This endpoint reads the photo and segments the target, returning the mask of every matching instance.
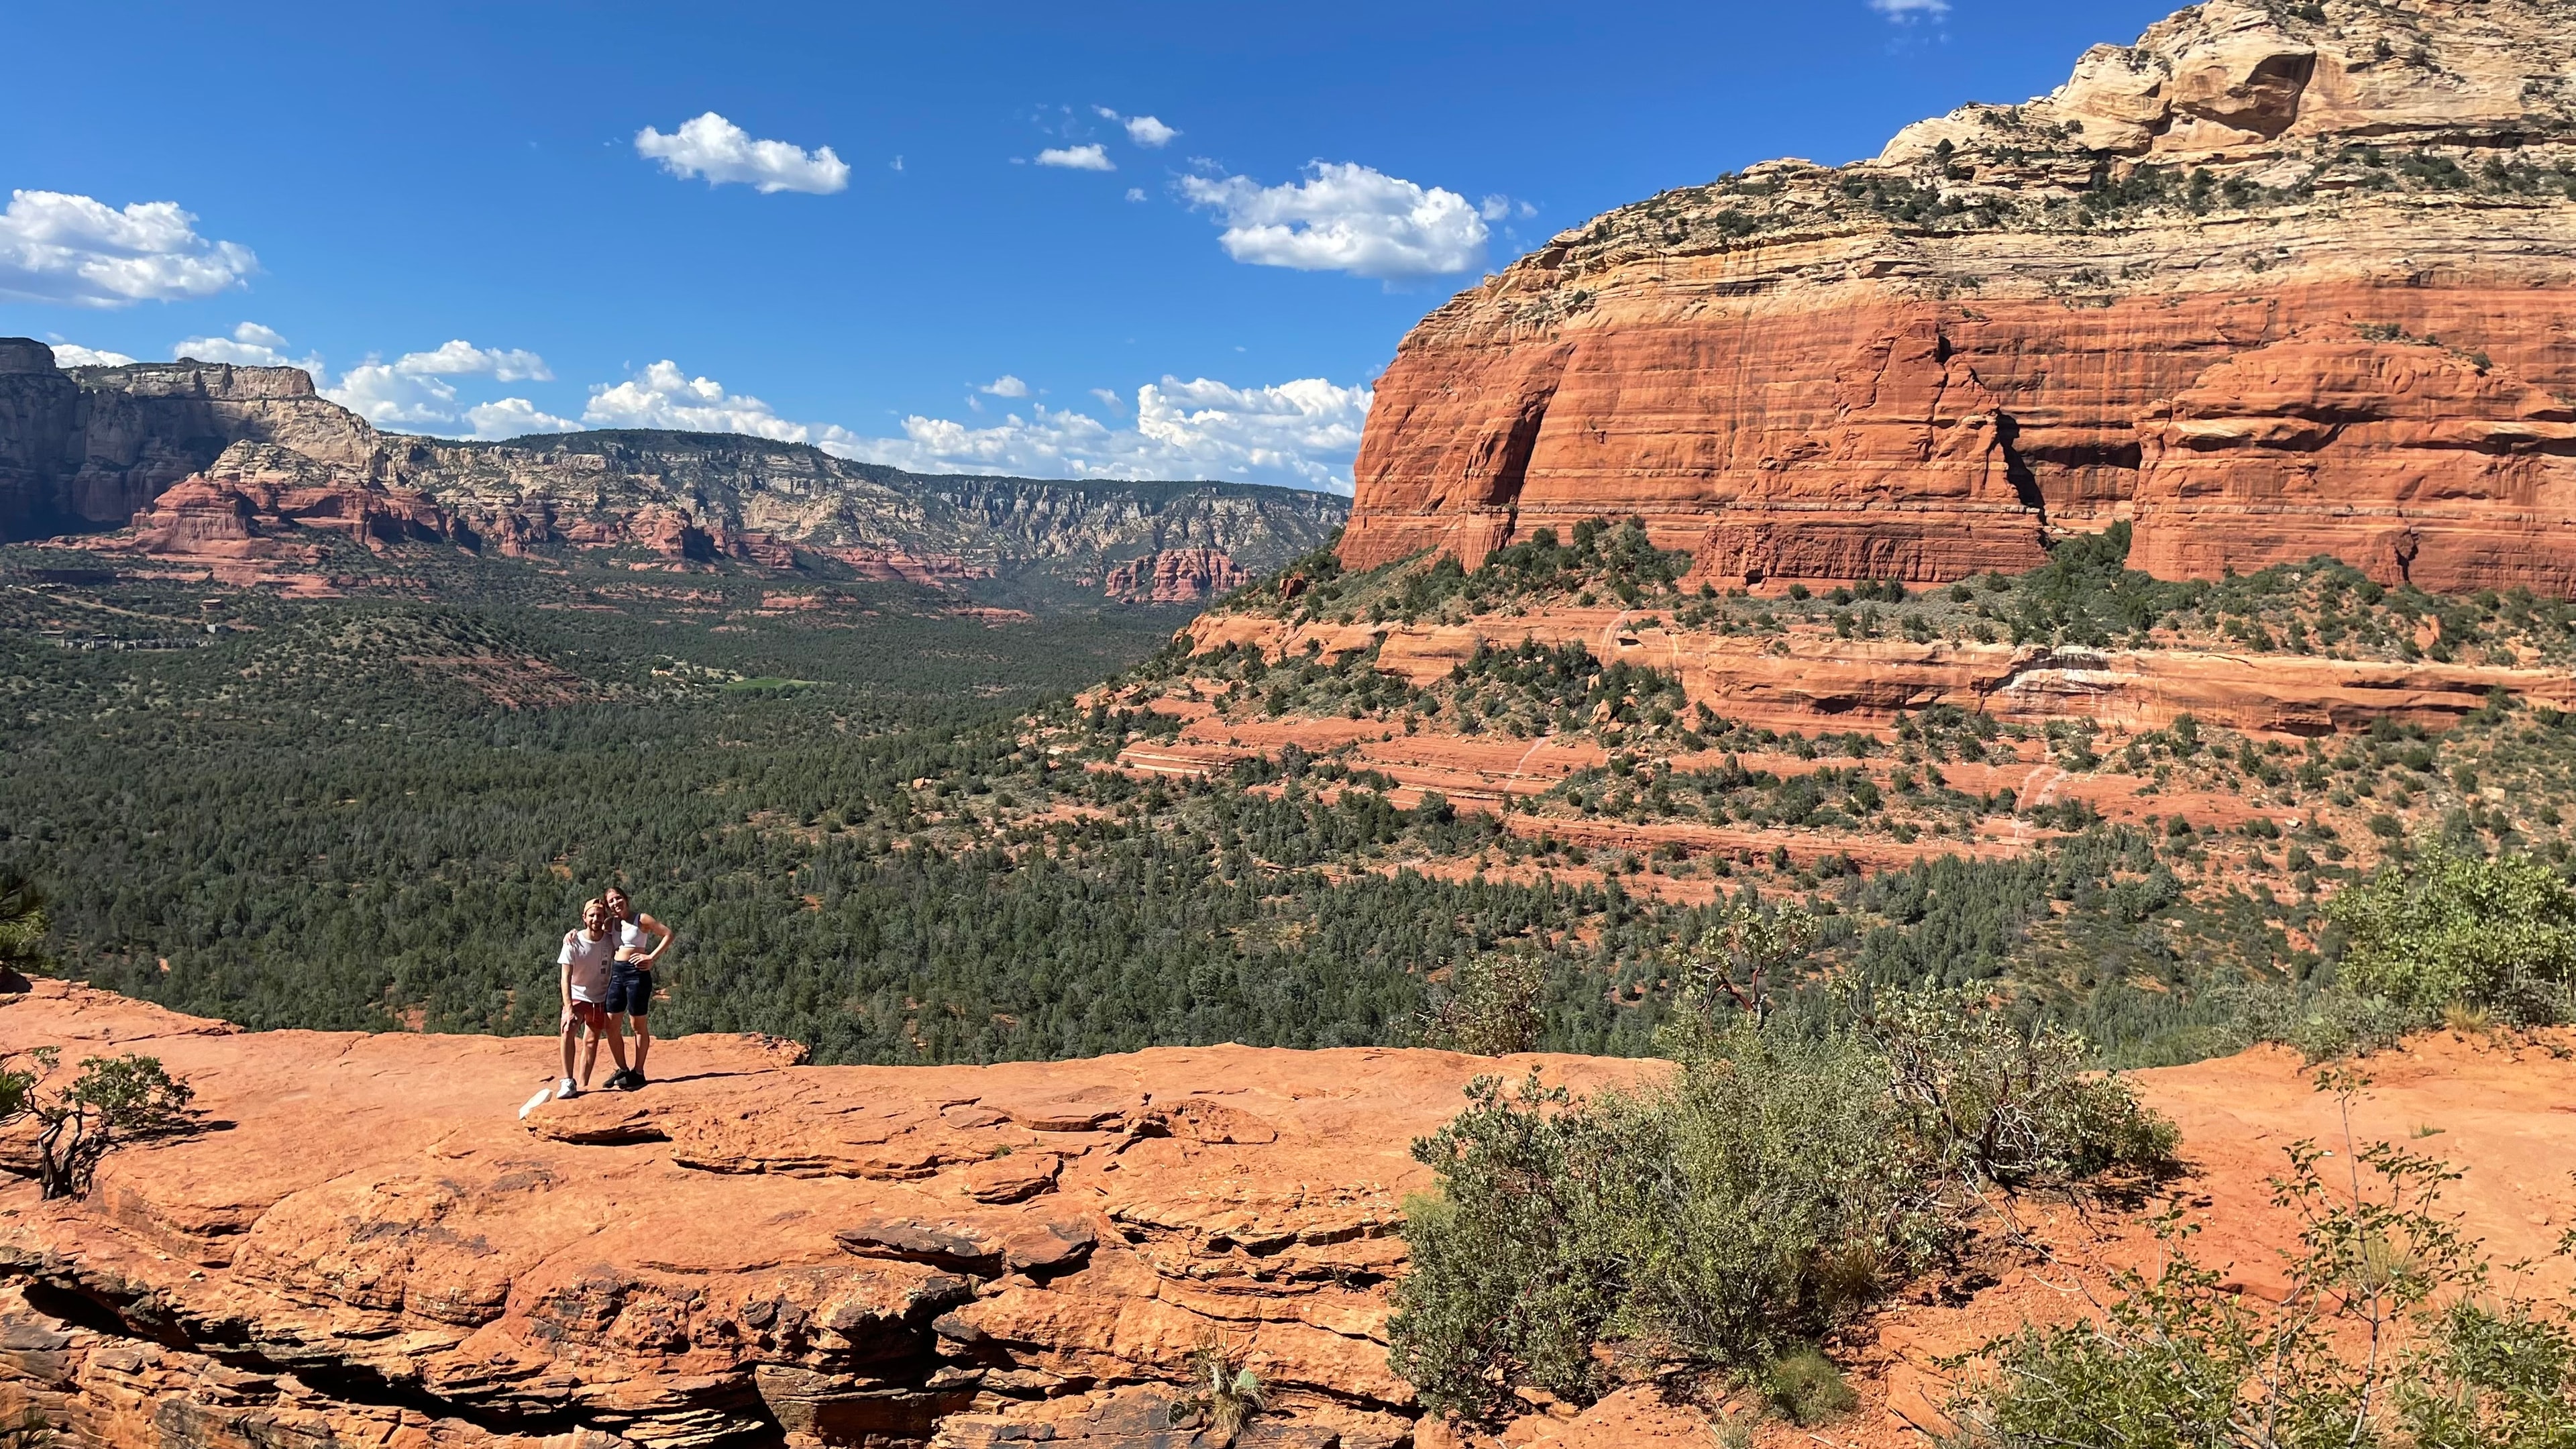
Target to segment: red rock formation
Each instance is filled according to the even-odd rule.
[[[917,555],[891,550],[854,547],[824,548],[815,550],[853,567],[863,577],[884,581],[902,581],[924,586],[935,586],[994,576],[995,570],[988,566],[971,564],[953,555]]]
[[[1693,549],[1706,576],[1942,579],[2036,563],[2049,533],[2138,516],[2143,564],[2190,574],[2338,553],[2358,563],[2414,547],[2418,583],[2576,589],[2576,500],[2561,423],[2576,389],[2576,122],[2520,78],[2576,66],[2576,35],[2543,0],[2448,0],[2321,21],[2215,0],[2158,25],[2135,47],[2091,52],[2065,89],[2019,108],[1978,107],[1909,129],[1878,160],[1836,170],[1783,161],[1604,215],[1439,308],[1410,334],[1376,390],[1343,554],[1356,567],[1444,548],[1472,564],[1502,540],[1593,516],[1641,514],[1662,546]],[[2328,427],[2313,450],[2262,422],[2285,409]],[[2433,337],[2456,352],[2366,341]],[[2222,447],[2239,413],[2253,431]]]
[[[132,520],[133,548],[150,555],[188,559],[252,560],[311,553],[310,532],[330,532],[377,549],[393,543],[451,541],[459,536],[454,520],[423,494],[385,489],[318,463],[300,452],[269,444],[239,443],[225,450],[214,465],[164,491]]]
[[[0,540],[112,528],[172,485],[211,466],[227,445],[245,441],[282,445],[352,475],[386,481],[378,434],[362,419],[317,394],[311,379],[301,369],[246,367],[186,360],[64,370],[55,366],[50,349],[28,339],[0,339]]]
[[[2029,645],[1810,638],[1788,640],[1633,626],[1614,608],[1562,609],[1460,625],[1296,625],[1256,615],[1202,616],[1184,631],[1199,652],[1243,644],[1274,658],[1301,654],[1311,641],[1327,659],[1376,647],[1376,668],[1420,686],[1434,685],[1484,646],[1582,644],[1599,659],[1670,671],[1691,698],[1732,719],[1783,730],[1888,724],[1900,713],[1946,704],[2008,722],[2037,725],[2074,716],[2128,729],[2159,729],[2186,712],[2207,725],[2267,735],[2314,736],[2365,729],[2380,716],[2433,729],[2450,729],[2497,690],[2576,711],[2576,680],[2554,668],[2335,659],[2303,655],[2229,655],[2197,649],[2094,649]]]
[[[244,1032],[48,981],[0,1014],[0,1050],[77,1040],[79,1055],[145,1049],[191,1080],[226,1130],[110,1156],[87,1203],[40,1205],[25,1184],[0,1191],[0,1415],[32,1400],[101,1449],[239,1449],[327,1431],[349,1442],[536,1448],[538,1435],[579,1431],[586,1446],[712,1444],[735,1434],[839,1445],[985,1442],[1054,1419],[1067,1428],[1163,1411],[1202,1338],[1222,1332],[1275,1389],[1270,1443],[1396,1446],[1411,1432],[1412,1392],[1386,1368],[1384,1280],[1401,1259],[1400,1198],[1428,1181],[1406,1146],[1458,1109],[1463,1082],[1496,1063],[1438,1052],[1163,1049],[1097,1061],[970,1068],[811,1068],[792,1043],[728,1036],[677,1038],[656,1049],[653,1087],[515,1111],[552,1076],[550,1040]],[[1652,1069],[1629,1062],[1534,1056],[1509,1062],[1587,1090]]]
[[[2391,585],[2407,581],[2442,592],[2520,586],[2549,597],[2576,594],[2576,405],[2490,363],[2432,343],[2361,335],[2347,325],[2313,328],[2214,365],[2141,422],[2144,458],[2138,487],[2135,565],[2166,576],[2212,576],[2320,553],[2338,554]]]
[[[1229,592],[1250,579],[1222,549],[1191,548],[1162,550],[1111,568],[1104,581],[1104,591],[1110,598],[1124,602],[1159,603],[1196,603]]]
[[[0,1417],[40,1411],[86,1449],[265,1449],[283,1443],[427,1449],[661,1449],[740,1442],[883,1449],[1047,1441],[1159,1444],[1194,1347],[1222,1336],[1274,1390],[1245,1449],[1374,1449],[1454,1443],[1387,1368],[1383,1336],[1404,1196],[1430,1181],[1406,1146],[1458,1110],[1470,1074],[1536,1069],[1585,1093],[1661,1066],[1561,1056],[1484,1060],[1431,1051],[1160,1049],[1092,1061],[951,1068],[814,1068],[776,1039],[703,1035],[664,1042],[653,1087],[516,1110],[551,1076],[552,1042],[396,1033],[245,1032],[82,988],[41,981],[0,1012],[0,1051],[76,1043],[66,1056],[148,1051],[193,1084],[215,1131],[115,1151],[87,1201],[43,1203],[25,1180],[0,1190]],[[2475,1169],[2444,1200],[2497,1259],[2542,1260],[2575,1200],[2562,1179],[2507,1169],[2576,1151],[2576,1066],[2546,1056],[2428,1039],[2359,1108],[2365,1140],[2439,1122],[2446,1157]],[[2269,1201],[2283,1142],[2334,1136],[2336,1107],[2277,1049],[2135,1078],[2182,1127],[2212,1259],[2259,1266],[2297,1227]],[[1836,1442],[1895,1449],[1941,1393],[1933,1361],[2025,1320],[2069,1313],[2062,1275],[2153,1258],[2153,1239],[2134,1218],[2034,1212],[2025,1223],[2057,1249],[2051,1274],[2014,1271],[1966,1304],[1892,1307],[1853,1364],[1863,1408],[1835,1427]],[[1585,1415],[1606,1444],[1710,1442],[1707,1421],[1689,1412],[1610,1434],[1617,1402]],[[1577,1429],[1538,1418],[1506,1442]],[[2564,1268],[2551,1265],[2536,1291],[2564,1291]]]

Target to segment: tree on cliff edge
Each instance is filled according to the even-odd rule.
[[[42,1126],[38,1136],[41,1194],[48,1199],[85,1195],[99,1161],[118,1143],[177,1135],[196,1126],[192,1087],[170,1075],[158,1058],[134,1054],[82,1060],[78,1074],[67,1088],[50,1093],[35,1085],[56,1061],[55,1048],[40,1048],[33,1053],[40,1070],[15,1090]],[[14,1083],[19,1073],[4,1074]]]

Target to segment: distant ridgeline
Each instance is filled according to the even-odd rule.
[[[320,395],[303,370],[182,362],[61,369],[41,342],[0,338],[0,542],[134,529],[137,553],[216,562],[296,550],[317,529],[380,545],[428,541],[514,555],[578,549],[635,550],[678,566],[727,558],[757,567],[960,585],[1001,602],[1036,603],[1100,596],[1192,603],[1318,546],[1343,523],[1348,502],[1332,495],[1255,485],[931,476],[836,458],[810,446],[730,435],[622,429],[475,444],[384,433]]]

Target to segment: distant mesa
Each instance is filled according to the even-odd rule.
[[[272,582],[312,566],[332,534],[377,550],[426,544],[513,556],[587,550],[626,551],[653,565],[687,569],[725,563],[780,572],[835,565],[865,577],[941,588],[1019,580],[1045,597],[1193,603],[1322,545],[1347,516],[1347,500],[1327,494],[1249,485],[933,476],[835,458],[809,446],[731,435],[616,429],[482,444],[384,433],[319,394],[303,370],[182,361],[64,369],[41,341],[0,338],[0,541],[96,535],[100,546],[211,569],[223,580]]]
[[[1692,550],[1697,575],[1721,582],[1890,577],[1929,582],[2035,566],[2053,537],[2133,518],[2140,565],[2166,577],[2219,575],[2333,552],[2389,584],[2576,594],[2576,31],[2553,0],[2256,6],[2216,0],[2157,23],[2133,47],[2096,46],[2058,91],[2018,106],[1977,105],[1905,128],[1876,159],[1837,168],[1781,160],[1614,210],[1564,234],[1426,317],[1380,383],[1360,455],[1345,561],[1367,567],[1435,548],[1474,563],[1499,544],[1600,514],[1642,514],[1660,546]]]

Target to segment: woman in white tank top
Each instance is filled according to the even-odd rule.
[[[645,1068],[650,1044],[649,1009],[656,989],[655,966],[676,940],[676,934],[649,914],[638,912],[622,888],[611,887],[603,893],[602,902],[615,922],[616,960],[612,966],[608,1008],[619,1021],[611,1028],[622,1036],[630,1025],[634,1041],[633,1065],[612,1079],[611,1086],[626,1090],[635,1090],[646,1084]]]

